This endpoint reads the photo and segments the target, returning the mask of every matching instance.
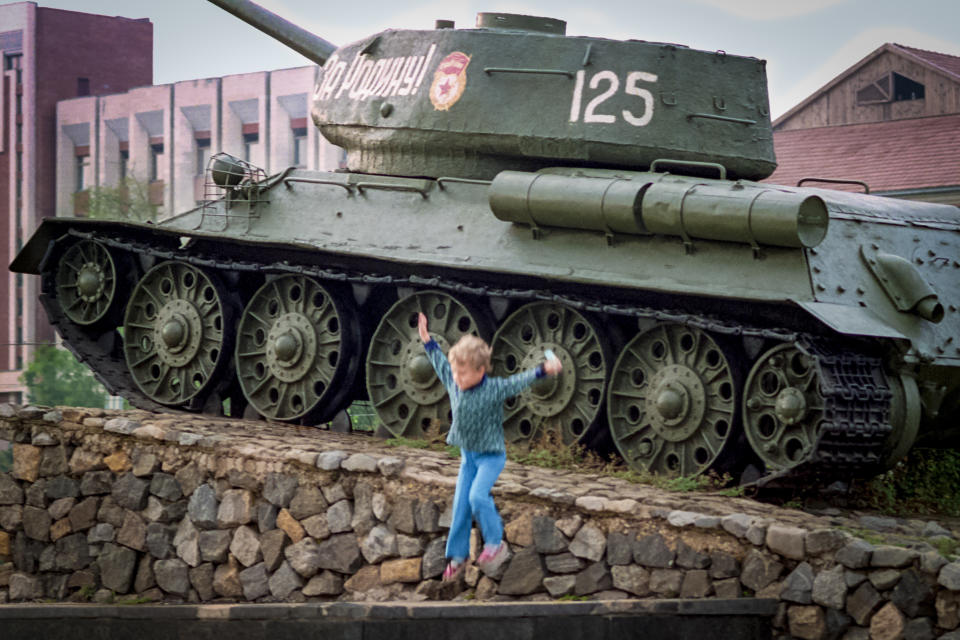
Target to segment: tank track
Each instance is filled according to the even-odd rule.
[[[608,304],[589,298],[534,289],[501,289],[444,278],[361,273],[280,262],[224,261],[202,255],[185,255],[114,237],[71,229],[68,236],[99,242],[111,248],[161,260],[179,260],[198,267],[262,273],[306,275],[329,281],[370,285],[377,284],[441,289],[453,294],[498,297],[526,302],[550,301],[584,311],[681,324],[731,337],[749,337],[795,344],[815,359],[821,374],[821,391],[825,400],[825,420],[813,454],[798,465],[761,478],[756,486],[782,486],[813,475],[845,476],[876,467],[886,440],[892,429],[889,418],[889,402],[892,394],[883,372],[881,359],[843,348],[833,341],[787,329],[754,327],[699,315],[624,304]],[[130,381],[119,344],[103,344],[104,340],[112,341],[115,330],[94,338],[68,320],[54,299],[52,271],[48,263],[54,251],[52,242],[41,268],[44,275],[41,299],[51,321],[75,356],[93,369],[99,381],[114,395],[122,395],[138,408],[158,412],[178,411],[150,400]],[[201,407],[188,407],[197,412]]]
[[[819,477],[841,478],[862,475],[879,469],[885,444],[893,429],[890,419],[890,405],[892,391],[884,373],[882,358],[843,348],[835,342],[802,335],[796,345],[814,359],[820,373],[820,390],[824,400],[824,417],[813,454],[797,465],[759,479],[756,484],[760,487],[793,487]]]

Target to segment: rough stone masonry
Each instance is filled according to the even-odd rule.
[[[934,544],[955,538],[956,532],[939,524],[825,510],[812,514],[714,494],[678,494],[596,475],[554,471],[509,463],[495,489],[511,552],[503,563],[484,572],[470,565],[462,582],[442,584],[443,552],[458,461],[442,453],[394,447],[368,436],[331,433],[313,428],[175,414],[0,405],[0,437],[13,441],[13,471],[0,476],[0,602],[50,599],[61,601],[315,602],[471,599],[482,600],[547,600],[569,596],[597,599],[650,598],[776,598],[780,604],[774,623],[778,636],[808,639],[960,639],[960,560],[937,553]],[[872,544],[850,533],[866,531],[884,544]]]

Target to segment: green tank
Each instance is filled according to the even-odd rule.
[[[486,13],[468,30],[440,20],[432,31],[388,30],[339,49],[247,1],[211,0],[324,65],[312,97],[312,119],[323,135],[346,151],[348,169],[329,173],[290,168],[272,176],[227,154],[214,156],[208,174],[219,196],[155,225],[63,218],[45,220],[11,265],[13,271],[42,275],[42,302],[65,342],[111,391],[148,410],[178,409],[314,425],[332,420],[354,401],[369,399],[386,431],[411,438],[449,422],[449,404],[417,337],[416,314],[427,313],[431,332],[445,349],[466,333],[480,334],[493,345],[493,374],[508,375],[539,363],[549,349],[564,363],[561,376],[542,380],[504,406],[507,441],[534,444],[545,438],[615,450],[635,469],[690,476],[712,469],[762,481],[867,475],[890,467],[916,443],[954,447],[960,418],[960,210],[955,207],[760,182],[776,168],[763,60],[663,43],[565,36],[565,23],[551,18]]]

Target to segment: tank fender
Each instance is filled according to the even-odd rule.
[[[832,303],[794,300],[793,302],[804,309],[818,320],[841,334],[850,335],[879,337],[908,340],[907,336],[887,324],[866,307],[852,307],[847,305]]]
[[[936,292],[929,283],[925,281],[915,266],[908,260],[900,256],[880,251],[878,245],[862,246],[860,252],[866,265],[899,311],[913,313],[933,323],[938,323],[944,318],[944,310]]]

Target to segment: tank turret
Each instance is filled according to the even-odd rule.
[[[313,95],[312,118],[326,138],[345,149],[350,170],[390,175],[490,179],[504,169],[533,171],[547,166],[614,166],[643,171],[658,159],[720,163],[732,178],[763,179],[775,169],[764,62],[755,58],[695,50],[675,44],[565,36],[566,22],[550,18],[498,13],[479,13],[474,29],[456,29],[443,20],[435,30],[387,30],[330,52],[326,42],[296,49],[324,66]],[[309,41],[316,37],[245,0],[210,0],[285,43]]]

